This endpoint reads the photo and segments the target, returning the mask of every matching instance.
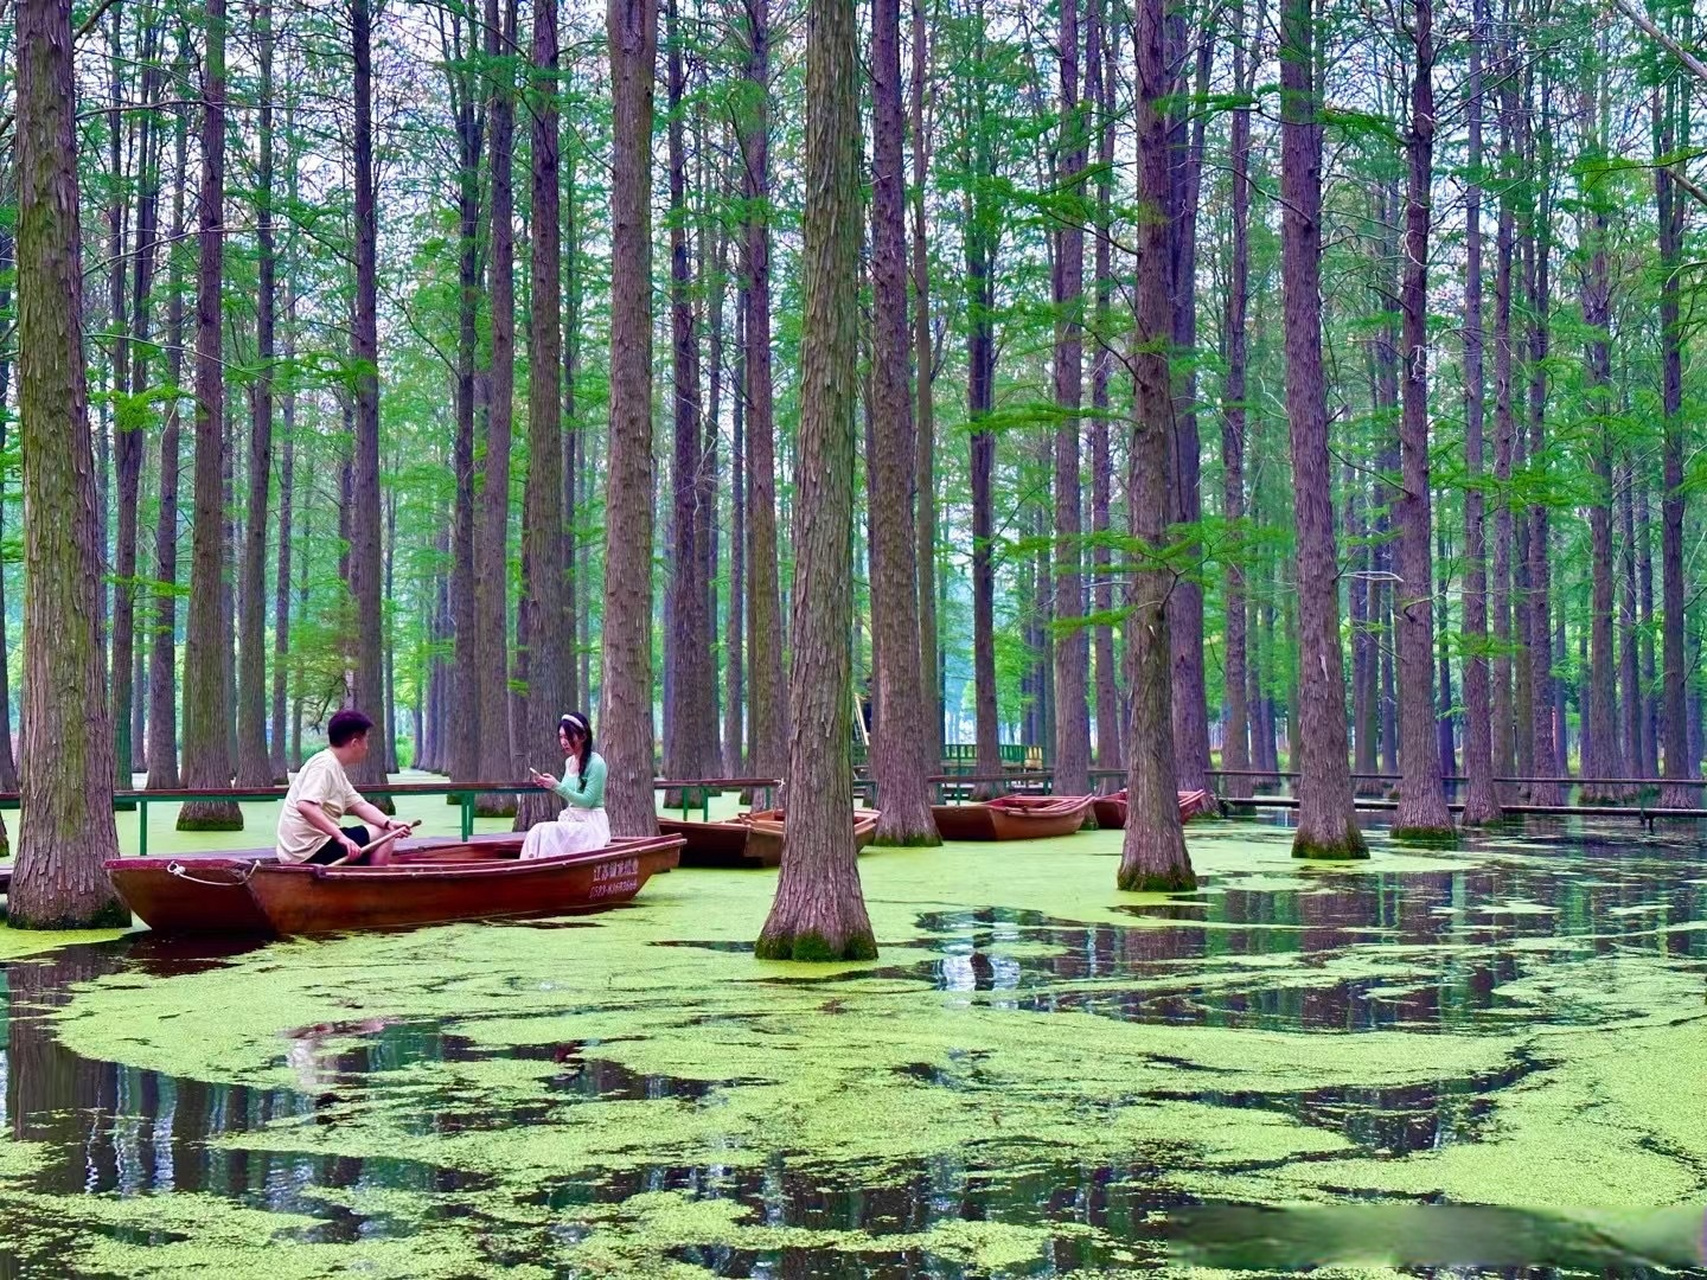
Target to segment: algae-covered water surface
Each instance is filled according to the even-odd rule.
[[[1422,854],[1395,850],[1376,832],[1368,864],[1313,869],[1290,859],[1286,831],[1213,822],[1191,833],[1202,890],[1164,899],[1115,892],[1118,832],[1015,845],[871,852],[860,865],[882,957],[869,965],[764,965],[751,956],[776,873],[681,870],[653,880],[635,906],[591,918],[490,924],[251,947],[174,943],[143,932],[72,942],[0,933],[2,1074],[0,1275],[456,1277],[482,1275],[1030,1276],[1221,1268],[1495,1266],[1698,1271],[1707,1177],[1707,847],[1687,833],[1535,831]]]

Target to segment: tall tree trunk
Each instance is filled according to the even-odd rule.
[[[1435,740],[1433,662],[1434,643],[1427,384],[1427,265],[1434,133],[1432,0],[1412,0],[1415,60],[1407,138],[1409,177],[1400,297],[1403,337],[1402,413],[1400,430],[1401,484],[1397,500],[1399,600],[1395,603],[1399,663],[1400,795],[1393,826],[1394,836],[1427,839],[1451,838],[1452,818],[1446,804]]]
[[[1089,672],[1089,635],[1079,620],[1084,612],[1080,422],[1083,393],[1084,240],[1084,191],[1088,136],[1088,110],[1080,95],[1080,41],[1078,0],[1062,0],[1060,11],[1060,116],[1056,184],[1074,202],[1069,217],[1056,234],[1052,284],[1055,310],[1054,394],[1061,421],[1054,440],[1054,621],[1062,628],[1054,638],[1055,731],[1054,787],[1060,794],[1084,794],[1090,791]]]
[[[105,414],[111,425],[120,494],[117,513],[118,535],[111,564],[104,562],[99,587],[104,621],[110,570],[112,583],[111,727],[115,735],[116,776],[129,785],[131,747],[129,729],[130,700],[133,695],[130,662],[134,648],[134,585],[136,557],[136,499],[140,480],[142,440],[129,412],[129,323],[126,304],[127,274],[126,238],[129,184],[125,161],[126,132],[122,107],[127,90],[122,10],[111,12],[108,134],[107,271],[111,341],[110,392]],[[103,554],[109,529],[108,466],[105,429],[101,432],[96,481],[98,518]],[[128,574],[119,568],[120,562],[129,562]]]
[[[1286,0],[1282,20],[1282,184],[1285,203],[1282,228],[1287,396],[1297,548],[1296,575],[1301,637],[1300,696],[1313,710],[1303,725],[1288,724],[1298,771],[1299,821],[1293,844],[1294,856],[1322,858],[1366,857],[1365,843],[1354,817],[1348,757],[1328,441],[1328,423],[1323,376],[1320,280],[1322,127],[1320,89],[1314,82],[1312,0]]]
[[[170,789],[179,786],[176,699],[176,602],[179,474],[181,467],[181,399],[175,392],[164,402],[160,455],[160,474],[153,574],[157,583],[152,621],[153,641],[150,647],[147,786],[151,789]],[[181,243],[184,237],[187,180],[187,111],[178,109],[175,125],[175,177],[168,251],[168,290],[166,352],[167,385],[175,389],[182,384],[184,318]]]
[[[1680,141],[1687,143],[1688,110],[1681,110],[1677,86],[1669,86],[1655,104],[1655,185],[1659,227],[1663,437],[1662,549],[1663,753],[1664,776],[1671,785],[1661,788],[1660,805],[1667,807],[1696,807],[1700,801],[1699,789],[1677,784],[1696,776],[1688,744],[1688,671],[1685,665],[1684,516],[1685,423],[1682,417],[1682,334],[1680,307],[1680,278],[1684,211],[1670,165],[1658,162],[1674,153]]]
[[[516,45],[516,0],[485,0],[486,60],[500,60],[493,76],[489,112],[491,191],[491,234],[488,293],[491,321],[486,443],[475,543],[476,652],[481,712],[478,769],[483,781],[508,778],[513,773],[507,632],[509,510],[515,357],[514,246],[513,206],[514,76],[511,61]],[[490,794],[480,798],[479,811],[492,817],[514,814],[513,798]]]
[[[114,762],[107,713],[104,654],[96,630],[100,566],[84,350],[77,318],[81,313],[75,97],[69,0],[20,0],[14,10],[17,62],[15,131],[17,216],[19,418],[23,461],[25,562],[24,667],[28,693],[23,707],[20,839],[8,901],[8,920],[12,927],[61,929],[126,924],[130,913],[116,898],[101,864],[119,853],[113,814]]]
[[[1250,158],[1250,109],[1241,104],[1233,111],[1231,126],[1231,225],[1232,259],[1225,309],[1224,340],[1227,368],[1223,391],[1222,461],[1223,465],[1223,516],[1234,529],[1246,519],[1244,466],[1246,441],[1249,280]],[[1223,733],[1222,767],[1232,774],[1223,781],[1229,796],[1249,797],[1252,780],[1238,775],[1250,767],[1244,567],[1238,554],[1226,557],[1224,686],[1226,693],[1226,715]],[[1234,12],[1233,53],[1234,96],[1242,103],[1251,92],[1256,60],[1246,55],[1246,8],[1241,1]]]
[[[353,770],[352,782],[383,784],[396,730],[386,719],[384,664],[382,578],[376,251],[377,231],[372,124],[371,0],[350,0],[354,65],[354,128],[353,148],[356,281],[352,349],[355,366],[355,429],[352,460],[351,589],[356,616],[356,647],[351,694],[353,703],[378,721],[382,749],[373,751]],[[389,811],[390,800],[376,797],[372,802]]]
[[[877,951],[861,891],[851,825],[851,668],[847,640],[853,616],[852,546],[858,346],[858,261],[860,249],[859,99],[854,0],[809,0],[807,34],[806,204],[804,214],[804,307],[800,441],[796,459],[796,569],[790,690],[789,822],[777,895],[754,952],[761,958],[806,960],[869,959]],[[899,665],[913,668],[914,640]],[[899,138],[895,138],[895,179],[899,179]]]
[[[725,687],[724,776],[741,777],[746,766],[746,712],[744,645],[744,623],[748,608],[745,582],[747,531],[745,419],[746,398],[744,394],[746,349],[745,324],[748,311],[747,289],[745,283],[738,285],[734,338],[735,366],[732,372],[732,432],[730,482],[729,580],[725,651]]]
[[[1622,528],[1619,574],[1619,685],[1624,694],[1619,707],[1619,731],[1622,757],[1627,775],[1636,775],[1641,765],[1640,725],[1642,700],[1637,647],[1637,597],[1633,487],[1635,483],[1633,463],[1626,451],[1624,464],[1615,472],[1618,515]]]
[[[1655,612],[1652,547],[1652,525],[1649,488],[1646,475],[1642,475],[1633,495],[1639,605],[1638,633],[1638,746],[1640,754],[1639,772],[1642,778],[1649,779],[1659,777],[1657,736],[1656,657],[1654,637]]]
[[[564,299],[562,413],[563,417],[562,506],[564,525],[561,561],[564,570],[565,594],[570,612],[564,646],[563,696],[570,707],[584,708],[586,691],[578,677],[579,615],[591,609],[576,606],[584,586],[579,574],[580,538],[577,524],[580,460],[585,447],[577,403],[577,388],[581,367],[581,325],[584,279],[581,252],[581,219],[578,208],[579,190],[577,179],[581,141],[573,122],[564,122],[560,113],[560,155],[562,227],[565,286]],[[573,68],[563,76],[563,93],[573,93]]]
[[[1512,777],[1516,768],[1518,732],[1514,706],[1512,598],[1514,534],[1511,495],[1516,429],[1513,406],[1513,343],[1511,325],[1515,216],[1513,136],[1515,101],[1515,69],[1509,46],[1502,46],[1499,68],[1499,189],[1497,222],[1494,321],[1495,444],[1492,615],[1491,763],[1495,777]],[[1510,788],[1495,787],[1496,800]]]
[[[900,47],[900,0],[873,0],[871,52],[874,145],[871,212],[872,348],[869,402],[875,447],[866,457],[873,498],[870,507],[876,738],[870,760],[881,813],[876,839],[884,845],[934,845],[940,843],[931,812],[927,777],[936,767],[922,678],[914,491],[918,457],[908,376],[907,251],[903,157],[904,131]]]
[[[1169,433],[1174,411],[1167,350],[1170,333],[1166,230],[1161,216],[1169,197],[1166,127],[1161,108],[1169,91],[1165,64],[1162,0],[1138,0],[1134,11],[1137,87],[1137,200],[1151,214],[1138,221],[1135,326],[1133,337],[1135,400],[1128,460],[1128,518],[1132,534],[1146,545],[1128,592],[1127,673],[1132,699],[1132,723],[1127,738],[1129,807],[1116,885],[1126,891],[1175,891],[1195,889],[1196,879],[1185,843],[1178,807],[1174,747],[1171,655],[1167,598],[1174,576],[1156,557],[1166,542],[1170,510],[1168,482]]]
[[[930,146],[926,121],[927,75],[930,49],[924,0],[912,0],[910,97],[912,186],[912,219],[913,353],[917,410],[915,479],[917,488],[916,555],[921,676],[927,723],[925,733],[926,773],[934,773],[941,765],[944,740],[944,695],[938,675],[939,656],[936,559],[937,507],[935,464],[936,447],[933,390],[935,367],[931,326],[930,277],[925,198]]]
[[[1494,728],[1487,647],[1487,579],[1484,498],[1480,482],[1484,468],[1483,291],[1482,287],[1481,168],[1483,161],[1483,96],[1482,63],[1487,23],[1486,0],[1474,0],[1467,88],[1470,178],[1466,197],[1465,378],[1467,485],[1465,493],[1466,574],[1463,629],[1467,650],[1465,662],[1465,768],[1468,784],[1463,817],[1466,824],[1487,824],[1503,817],[1494,781],[1493,746]]]
[[[528,423],[529,466],[524,501],[528,575],[522,591],[533,612],[527,652],[527,751],[547,752],[556,739],[558,722],[567,705],[565,673],[573,658],[565,628],[571,609],[562,563],[563,497],[562,404],[558,390],[562,367],[561,272],[558,79],[559,52],[557,0],[534,0],[532,52],[532,163]],[[539,791],[518,799],[516,830],[551,819],[562,806],[554,793]]]
[[[232,639],[225,600],[225,405],[222,304],[224,222],[225,82],[226,17],[224,0],[209,0],[203,91],[204,111],[201,139],[202,178],[198,202],[199,258],[196,307],[195,430],[191,587],[185,660],[183,784],[192,789],[226,788],[232,781],[226,666]],[[177,823],[179,830],[241,830],[243,813],[234,802],[218,801],[183,805]]]
[[[686,82],[676,0],[664,0],[667,55],[670,282],[673,408],[672,535],[671,571],[665,593],[667,696],[664,712],[664,773],[673,778],[705,778],[716,772],[716,718],[712,631],[704,557],[705,522],[703,513],[705,450],[702,440],[700,341],[689,259],[683,105]]]
[[[965,234],[968,365],[968,412],[970,432],[974,678],[976,773],[989,776],[1001,771],[994,638],[993,482],[996,438],[985,421],[994,408],[994,309],[996,244],[999,231],[983,188],[993,172],[985,111],[988,88],[981,67],[984,47],[983,0],[976,0],[974,11],[974,85],[970,91],[975,100],[969,145],[974,188],[966,198],[967,220]]]
[[[297,394],[294,385],[286,388],[282,409],[284,443],[280,470],[278,540],[274,599],[274,646],[271,699],[270,768],[275,784],[288,779],[287,738],[287,684],[291,613],[290,608]],[[296,300],[287,280],[284,356],[287,367],[294,361]]]
[[[11,694],[8,663],[0,657],[0,791],[17,792],[18,778],[11,729]],[[0,228],[0,314],[8,313],[12,308],[13,298],[10,282],[16,265],[16,247],[11,228]],[[0,448],[4,448],[7,426],[13,419],[7,412],[12,370],[10,349],[0,355]],[[0,557],[0,655],[8,653],[6,634],[7,609],[4,593],[4,559]],[[8,848],[3,826],[0,822],[0,855]],[[4,512],[4,490],[0,485],[0,517]]]
[[[239,623],[240,666],[238,688],[239,751],[236,780],[239,787],[269,786],[274,773],[267,746],[265,631],[267,513],[271,473],[274,400],[273,385],[276,336],[276,252],[273,217],[274,185],[274,38],[271,0],[261,0],[254,11],[259,65],[259,159],[255,193],[257,223],[258,285],[256,320],[258,375],[250,395],[252,414],[249,455],[248,504],[240,582]]]
[[[1529,456],[1543,483],[1547,467],[1545,417],[1549,345],[1551,177],[1552,138],[1545,79],[1538,96],[1531,80],[1529,110],[1524,113],[1527,153],[1538,177],[1539,199],[1526,210],[1526,282],[1528,295],[1529,397]],[[1532,769],[1537,780],[1563,775],[1569,763],[1562,739],[1564,724],[1562,685],[1554,680],[1549,567],[1549,512],[1545,503],[1535,503],[1529,511],[1530,664],[1533,705],[1532,738]],[[1531,802],[1542,806],[1563,803],[1563,790],[1554,783],[1539,781],[1532,787]],[[1540,119],[1534,126],[1527,122],[1538,105]]]
[[[651,358],[651,144],[658,16],[654,0],[607,0],[607,31],[611,62],[614,152],[612,199],[612,286],[609,457],[606,473],[606,527],[614,532],[607,542],[604,597],[601,725],[610,766],[607,800],[614,835],[647,835],[656,832],[653,779],[651,560],[653,544]]]
[[[447,763],[452,781],[476,781],[481,767],[482,725],[490,713],[483,704],[480,670],[482,657],[477,619],[475,467],[474,456],[479,308],[481,295],[479,220],[481,202],[479,173],[483,150],[484,122],[475,93],[480,77],[470,64],[476,55],[476,39],[471,26],[467,36],[469,47],[464,50],[462,24],[453,18],[452,45],[446,49],[450,88],[455,107],[458,154],[458,334],[454,400],[456,425],[452,456],[455,485],[455,505],[450,593],[455,652],[451,692],[453,725]]]
[[[1200,439],[1196,408],[1196,288],[1197,226],[1207,111],[1192,111],[1191,103],[1208,97],[1213,41],[1199,32],[1195,60],[1195,85],[1187,79],[1187,13],[1177,6],[1167,15],[1172,48],[1168,63],[1180,67],[1169,113],[1169,266],[1172,310],[1172,342],[1180,358],[1172,367],[1175,392],[1174,422],[1169,434],[1171,495],[1174,520],[1191,526],[1202,519]],[[1184,576],[1169,594],[1168,604],[1173,674],[1173,718],[1180,786],[1192,790],[1208,788],[1210,763],[1205,676],[1203,593],[1201,582]],[[1194,554],[1200,549],[1194,536],[1186,541]]]
[[[748,587],[748,636],[750,648],[750,765],[756,776],[777,777],[785,764],[788,740],[787,699],[782,651],[782,613],[778,548],[771,334],[770,275],[769,58],[771,36],[769,0],[744,0],[748,41],[744,75],[752,89],[750,110],[742,113],[740,145],[743,161],[743,200],[746,217],[743,256],[747,293],[745,368],[747,409]]]

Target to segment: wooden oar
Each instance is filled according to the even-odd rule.
[[[329,867],[335,867],[345,863],[350,857],[364,855],[418,828],[421,824],[421,820],[416,820],[401,828],[395,828],[358,849],[355,855],[345,854],[325,865]]]

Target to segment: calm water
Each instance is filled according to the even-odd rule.
[[[1202,1205],[1483,1199],[1553,1212],[1707,1203],[1707,1020],[1707,848],[1689,832],[1589,836],[1545,828],[1448,855],[1389,854],[1351,871],[1296,871],[1280,833],[1219,823],[1193,842],[1204,889],[1168,900],[1112,893],[1117,835],[944,853],[876,852],[861,864],[884,952],[877,965],[827,971],[756,966],[745,952],[775,878],[747,872],[678,872],[652,883],[638,907],[589,922],[506,925],[269,950],[168,942],[142,933],[13,961],[0,969],[4,1130],[20,1157],[10,1175],[0,1141],[0,1276],[75,1274],[694,1274],[791,1276],[1040,1275],[1168,1268],[1167,1240],[1230,1229],[1190,1213]],[[1545,1218],[1509,1266],[1594,1265],[1570,1231]],[[1577,1118],[1603,1105],[1608,1141],[1572,1147]],[[209,1048],[236,1023],[262,1028],[227,1059]],[[1614,1269],[1643,1271],[1643,1254],[1614,1252]],[[1623,1076],[1651,1057],[1656,1080]]]

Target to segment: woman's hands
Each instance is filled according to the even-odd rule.
[[[556,789],[557,779],[550,775],[542,773],[536,770],[530,770],[530,781],[537,787],[548,790]]]

